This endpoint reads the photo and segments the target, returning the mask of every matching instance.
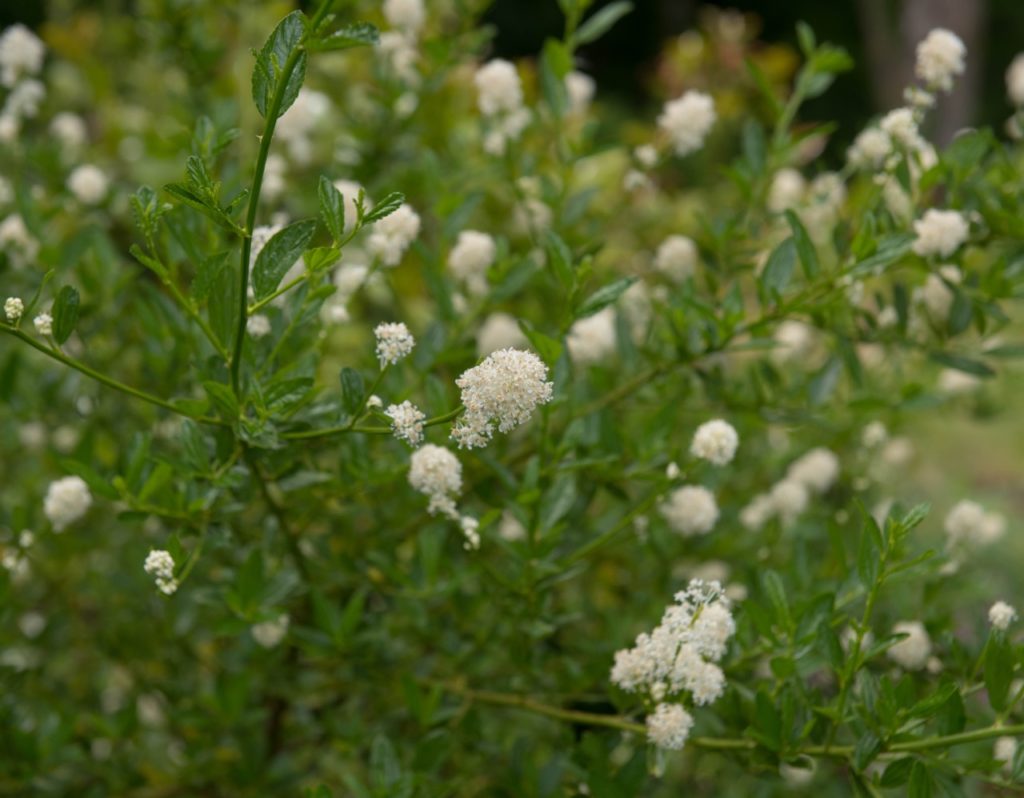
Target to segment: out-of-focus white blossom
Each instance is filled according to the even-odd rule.
[[[79,202],[88,205],[95,205],[102,201],[108,190],[108,180],[104,172],[94,165],[84,164],[75,168],[68,177],[67,185],[69,189]]]
[[[480,112],[486,116],[493,116],[504,113],[516,112],[523,104],[522,87],[518,72],[512,63],[503,59],[493,59],[477,69],[474,79],[478,94],[477,99]]]
[[[715,419],[702,424],[695,432],[690,449],[691,454],[719,466],[729,463],[734,457],[739,444],[739,437],[734,427],[726,421],[719,419]]]
[[[772,351],[773,359],[780,362],[802,360],[811,352],[815,344],[815,328],[801,321],[793,319],[787,319],[778,325],[773,337],[777,345]]]
[[[384,0],[383,7],[383,13],[388,23],[393,27],[414,35],[422,28],[426,18],[426,11],[423,0]]]
[[[921,299],[933,320],[937,322],[946,322],[956,295],[948,284],[959,284],[963,278],[960,271],[955,265],[946,265],[939,268],[938,273],[929,274],[921,290]]]
[[[498,533],[500,537],[507,541],[512,542],[524,540],[527,536],[527,531],[525,527],[514,514],[507,510],[503,512],[498,528]]]
[[[482,358],[500,349],[513,348],[519,348],[527,344],[527,340],[514,317],[505,313],[497,312],[489,315],[484,321],[477,333],[477,352]]]
[[[479,296],[485,294],[487,290],[486,272],[495,261],[497,249],[494,239],[489,234],[473,230],[465,230],[460,232],[455,245],[451,250],[448,257],[448,266],[453,275],[465,284],[470,293]]]
[[[757,494],[751,500],[740,512],[740,521],[745,528],[751,531],[758,531],[775,515],[775,503],[769,494]]]
[[[778,516],[784,525],[792,524],[806,509],[809,503],[810,497],[807,485],[795,479],[787,478],[775,484],[768,495],[773,514]]]
[[[79,151],[87,141],[87,130],[84,120],[76,114],[64,111],[55,114],[50,123],[49,130],[59,143],[63,154],[73,154]]]
[[[312,146],[310,137],[313,132],[328,116],[331,106],[330,98],[324,93],[304,87],[299,91],[294,102],[277,121],[275,136],[285,144],[292,160],[301,165],[309,164],[313,156]]]
[[[679,478],[681,474],[681,470],[676,462],[672,461],[666,466],[665,475],[668,480],[673,481]]]
[[[977,376],[954,368],[947,368],[940,371],[937,388],[940,392],[949,396],[956,396],[976,392],[982,385],[982,380]]]
[[[922,218],[913,223],[916,238],[911,248],[915,253],[924,257],[932,256],[949,257],[967,240],[969,229],[967,221],[962,214],[954,210],[928,209]]]
[[[5,300],[4,307],[4,311],[7,321],[13,324],[17,324],[24,312],[24,305],[22,300],[17,297],[9,297]]]
[[[407,204],[403,204],[394,212],[374,223],[372,232],[366,244],[367,251],[374,256],[379,258],[384,266],[392,267],[398,265],[405,252],[419,234],[421,223],[419,215]]]
[[[875,170],[881,167],[892,151],[892,144],[888,134],[876,127],[869,127],[861,132],[847,151],[847,159],[854,168]]]
[[[681,235],[669,235],[659,246],[654,261],[654,265],[657,270],[673,281],[680,282],[693,276],[696,271],[698,259],[698,251],[695,243],[688,237]]]
[[[944,521],[944,528],[947,535],[947,543],[952,548],[964,545],[975,546],[987,545],[999,539],[1005,533],[1006,521],[1002,514],[987,510],[975,501],[965,499],[960,501],[951,508]]]
[[[247,318],[246,325],[246,330],[249,335],[254,338],[260,338],[269,334],[272,329],[271,323],[268,316],[264,314],[256,314]]]
[[[565,78],[565,84],[569,102],[570,113],[581,114],[587,110],[595,94],[596,86],[594,79],[590,76],[579,71],[573,70],[568,73]]]
[[[1017,619],[1018,615],[1014,607],[1002,601],[997,601],[990,607],[988,615],[990,624],[996,629],[1004,631]]]
[[[719,510],[713,493],[702,486],[687,485],[674,490],[659,507],[660,512],[670,526],[677,532],[685,536],[702,535],[711,531],[719,517]]]
[[[639,164],[645,168],[650,169],[656,166],[659,157],[657,148],[653,145],[649,144],[645,144],[635,148],[633,152],[634,156]]]
[[[888,439],[888,432],[884,424],[880,421],[875,420],[869,423],[862,432],[861,441],[864,447],[870,449],[874,449],[884,444]]]
[[[888,112],[879,122],[880,129],[889,136],[890,140],[909,151],[916,152],[924,147],[925,143],[920,134],[916,115],[912,109],[905,107],[901,107]]]
[[[407,400],[398,405],[391,404],[384,413],[392,419],[392,430],[396,437],[415,447],[422,443],[424,431],[425,414],[409,401]]]
[[[893,634],[907,634],[908,636],[888,649],[887,654],[895,662],[906,670],[920,670],[925,667],[932,651],[931,639],[922,623],[915,621],[903,621],[894,625]]]
[[[92,497],[88,487],[84,480],[77,476],[67,476],[50,483],[44,502],[44,513],[53,526],[55,532],[61,532],[69,525],[75,522],[84,516],[92,504]]]
[[[376,339],[376,353],[382,368],[388,364],[396,364],[411,353],[415,344],[415,340],[405,324],[400,322],[382,323],[375,328],[374,332]]]
[[[707,94],[690,90],[680,97],[665,104],[662,112],[657,120],[658,127],[666,133],[671,142],[676,155],[682,157],[698,150],[703,146],[704,141],[717,118],[712,98]]]
[[[462,470],[460,462],[450,450],[433,444],[426,444],[412,453],[408,480],[413,489],[427,496],[429,500],[428,511],[432,514],[440,513],[456,519],[458,515],[455,506],[455,498],[462,490]]]
[[[777,214],[789,209],[795,208],[801,204],[807,187],[804,177],[798,170],[788,167],[779,170],[774,174],[767,199],[769,209]]]
[[[993,758],[1002,763],[1002,767],[1003,771],[1008,773],[1012,771],[1018,747],[1018,742],[1016,737],[1010,736],[1002,736],[995,740],[993,748]]]
[[[17,214],[10,214],[0,224],[0,248],[8,254],[11,264],[15,268],[20,268],[37,257],[40,245],[37,239],[31,235],[22,217]]]
[[[464,537],[464,548],[467,550],[476,550],[480,548],[479,523],[478,519],[467,515],[463,515],[459,519],[460,528]]]
[[[572,361],[580,365],[586,365],[604,360],[616,351],[617,344],[615,323],[616,315],[613,307],[609,305],[596,313],[574,322],[565,340]]]
[[[1013,105],[1019,108],[1024,106],[1024,53],[1019,53],[1011,62],[1006,71],[1005,78],[1008,98]]]
[[[486,446],[496,429],[505,433],[526,422],[536,407],[551,401],[553,384],[547,381],[547,366],[532,352],[513,349],[502,349],[491,354],[480,364],[464,372],[456,382],[461,391],[461,403],[467,409],[452,430],[451,436],[462,449]]]
[[[166,595],[170,595],[177,591],[178,583],[174,576],[175,563],[172,556],[167,550],[151,550],[144,561],[144,571],[154,577],[158,589]]]
[[[8,88],[13,87],[24,75],[35,75],[41,71],[45,53],[45,45],[30,29],[19,23],[6,28],[0,36],[0,84]]]
[[[345,230],[350,231],[358,218],[357,202],[361,192],[363,195],[364,211],[368,211],[373,205],[366,196],[363,186],[355,181],[344,179],[338,179],[333,182],[334,187],[342,194],[345,220]]]
[[[379,43],[376,49],[382,59],[396,76],[404,83],[414,85],[419,82],[419,75],[416,69],[416,63],[418,55],[414,39],[409,35],[400,31],[393,30],[381,32]]]
[[[960,38],[949,30],[936,27],[917,45],[915,75],[930,88],[947,92],[951,90],[954,77],[963,73],[965,68],[966,47]]]
[[[252,636],[255,642],[262,647],[268,649],[276,647],[285,639],[290,623],[289,614],[283,613],[276,618],[261,622],[253,625],[250,630]]]
[[[816,447],[806,453],[791,464],[787,471],[787,479],[800,483],[815,493],[822,493],[828,490],[834,483],[838,477],[840,468],[838,457],[829,449],[822,447]]]

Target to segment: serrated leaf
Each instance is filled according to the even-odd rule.
[[[52,312],[53,321],[52,326],[53,336],[58,344],[63,344],[73,332],[79,316],[80,297],[78,293],[73,287],[65,285],[60,291],[53,305]]]
[[[313,237],[316,227],[316,221],[311,219],[294,222],[276,233],[261,250],[253,267],[252,284],[256,299],[261,300],[269,296],[275,291],[284,275],[299,259]]]
[[[603,7],[583,22],[573,35],[573,42],[576,47],[595,41],[606,33],[620,19],[633,10],[633,4],[625,0],[620,0]]]
[[[366,22],[354,22],[345,26],[325,37],[310,43],[309,49],[320,51],[335,51],[364,46],[374,46],[379,43],[380,37],[378,28],[373,24]]]
[[[881,777],[881,786],[887,788],[894,788],[906,784],[910,777],[911,771],[915,762],[914,758],[907,756],[896,760],[890,763],[886,768]]]
[[[391,192],[383,198],[380,202],[376,204],[372,210],[365,214],[362,221],[364,225],[373,223],[395,212],[404,203],[405,199],[404,195],[400,192]]]
[[[252,78],[252,96],[260,115],[266,117],[274,96],[283,77],[282,73],[287,61],[298,49],[305,35],[307,22],[305,15],[300,11],[293,11],[279,23],[257,56]],[[282,91],[281,103],[276,113],[279,118],[292,104],[298,95],[304,79],[306,63],[306,52],[297,53],[295,64]]]
[[[342,194],[327,177],[321,175],[318,186],[318,193],[321,217],[334,242],[338,243],[343,239],[345,226],[345,213],[344,198]]]

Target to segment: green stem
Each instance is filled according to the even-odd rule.
[[[263,299],[256,302],[252,305],[248,306],[247,312],[249,316],[253,315],[275,299],[284,294],[309,278],[308,272],[303,274],[281,287],[271,294]]]
[[[308,564],[299,544],[297,536],[291,529],[283,507],[276,500],[271,493],[266,479],[263,474],[255,457],[249,448],[245,446],[243,456],[256,480],[265,502],[276,521],[298,571],[307,586],[312,584]]]
[[[317,429],[296,431],[283,433],[281,437],[288,439],[311,439],[349,433],[381,434],[386,435],[392,432],[391,427],[377,426],[354,426],[348,425]],[[424,422],[424,427],[431,427],[451,421],[464,411],[464,406],[459,406],[445,414],[431,418]]]
[[[102,384],[126,394],[198,422],[220,426],[226,426],[225,422],[216,418],[189,414],[168,401],[113,379],[72,358],[55,348],[46,346],[20,330],[9,325],[0,323],[0,330],[21,340],[38,351],[59,362],[93,379]]]
[[[474,702],[521,709],[537,714],[574,723],[611,728],[646,735],[645,725],[616,716],[555,707],[523,696],[483,690],[474,690],[455,684],[427,680],[427,683]],[[920,751],[982,741],[1002,736],[1024,736],[1024,724],[1008,726],[992,726],[961,733],[893,743],[885,747],[881,753],[900,753]],[[712,750],[752,750],[758,747],[755,740],[741,738],[690,737],[686,746]],[[854,746],[822,746],[812,745],[793,750],[787,753],[817,757],[849,758],[854,752]]]

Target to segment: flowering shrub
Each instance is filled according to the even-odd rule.
[[[559,0],[566,32],[520,63],[491,58],[476,2],[318,3],[269,26],[268,10],[185,2],[186,15],[79,30],[118,56],[99,63],[69,30],[10,27],[0,35],[0,214],[4,476],[0,514],[3,572],[3,790],[32,795],[574,795],[785,794],[813,783],[833,794],[977,794],[978,784],[1011,785],[1024,775],[1021,662],[1014,571],[999,557],[983,572],[980,549],[1001,546],[1014,522],[946,484],[937,515],[897,494],[914,448],[899,429],[917,414],[965,412],[1024,352],[1014,340],[1013,301],[1024,289],[1021,148],[987,130],[965,131],[942,150],[927,139],[928,115],[971,58],[953,32],[934,30],[921,44],[907,102],[857,131],[841,171],[827,171],[819,157],[832,127],[802,119],[803,103],[824,93],[851,59],[800,27],[801,65],[790,83],[749,53],[746,67],[669,76],[663,110],[616,128],[577,56],[629,11],[629,3]],[[1021,57],[1006,72],[1011,103],[1024,103]],[[251,66],[251,99],[237,101],[237,71]],[[144,75],[159,75],[160,101],[148,107]]]

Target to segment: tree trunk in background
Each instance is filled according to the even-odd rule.
[[[858,0],[859,15],[861,20],[874,96],[881,109],[888,110],[904,104],[902,95],[904,88],[914,81],[915,46],[932,28],[941,27],[951,30],[962,39],[967,49],[967,67],[964,75],[957,80],[951,94],[942,96],[930,117],[933,138],[940,146],[948,143],[957,131],[974,122],[982,70],[980,60],[983,51],[985,26],[988,10],[988,0],[905,0],[901,4],[888,0]]]

